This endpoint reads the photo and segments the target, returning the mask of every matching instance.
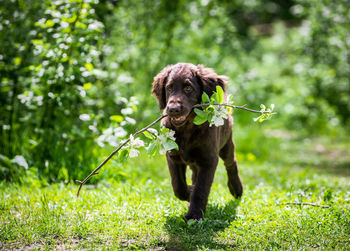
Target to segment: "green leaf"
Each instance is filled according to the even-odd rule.
[[[160,128],[160,132],[163,134],[165,134],[171,130],[167,128],[163,126],[163,127]]]
[[[32,40],[32,43],[35,45],[42,45],[43,43],[43,41],[42,40],[34,39],[36,40]]]
[[[91,88],[92,87],[92,83],[90,82],[86,83],[83,85],[84,90],[87,90]]]
[[[218,104],[222,104],[224,100],[224,93],[222,88],[218,85],[217,87],[216,85],[217,100]]]
[[[124,120],[123,116],[119,115],[112,115],[111,117],[110,115],[110,120],[114,121],[118,123],[122,122]]]
[[[129,176],[128,173],[126,173],[122,171],[118,171],[117,173],[119,177],[120,176],[124,178],[128,177]]]
[[[209,106],[204,110],[208,113],[211,113],[215,111],[215,106],[213,105],[211,105]]]
[[[218,99],[217,94],[215,91],[211,96],[210,101],[211,104],[218,103]]]
[[[47,20],[45,24],[47,28],[48,27],[53,27],[55,23],[51,20]]]
[[[255,118],[253,118],[254,122],[258,121],[259,120],[261,116]]]
[[[85,65],[85,67],[88,71],[92,71],[94,68],[93,64],[89,63],[85,63],[84,67]]]
[[[75,13],[70,17],[63,17],[62,20],[63,21],[70,23],[73,23],[76,19],[77,17]]]
[[[207,119],[209,122],[211,121],[213,117],[213,113],[209,113]]]
[[[120,152],[118,157],[121,162],[125,162],[127,159],[129,154],[129,150],[127,149],[122,149],[121,152]]]
[[[193,123],[196,125],[200,125],[206,122],[207,121],[207,117],[203,118],[205,117],[196,116],[194,119]]]
[[[165,149],[166,150],[168,151],[174,149],[178,150],[178,146],[175,141],[171,140],[172,139],[167,139],[163,144],[163,145]]]
[[[199,117],[203,118],[207,118],[207,113],[205,111],[195,108],[194,111]]]
[[[157,151],[158,153],[159,149],[159,144],[158,146],[157,142],[154,142],[150,143],[147,149],[147,153],[152,156],[154,156]]]
[[[153,140],[155,137],[155,136],[150,133],[151,132],[145,131],[142,133],[148,138]]]
[[[69,176],[68,171],[65,167],[64,167],[60,168],[60,169],[57,176],[58,180],[62,180],[67,181],[69,180]]]
[[[20,65],[20,64],[22,60],[20,57],[15,57],[14,60],[15,65]]]
[[[208,95],[204,92],[203,91],[202,98],[202,103],[209,103],[210,101],[210,99]]]

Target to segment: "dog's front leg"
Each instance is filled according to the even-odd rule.
[[[207,204],[211,186],[214,178],[214,176],[218,161],[218,156],[209,158],[203,159],[197,162],[198,168],[199,168],[195,184],[193,190],[191,194],[189,212],[185,215],[186,220],[193,219],[199,219],[203,218],[203,215],[206,209]]]
[[[186,165],[181,159],[178,155],[172,155],[171,157],[169,153],[166,154],[168,165],[168,167],[170,172],[173,189],[175,196],[179,198],[180,200],[184,200],[189,201],[190,199],[190,192],[187,185],[186,180]]]

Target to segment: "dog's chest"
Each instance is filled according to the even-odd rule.
[[[195,163],[198,158],[201,158],[202,149],[200,148],[205,147],[200,143],[202,142],[203,144],[203,136],[199,131],[199,133],[196,131],[192,131],[194,132],[182,134],[180,133],[175,134],[176,141],[177,145],[178,143],[179,149],[177,152],[185,163],[189,165]]]

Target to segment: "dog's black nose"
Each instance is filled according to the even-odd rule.
[[[181,110],[181,106],[179,105],[175,106],[172,106],[168,107],[168,115],[171,116],[175,116],[179,115]]]

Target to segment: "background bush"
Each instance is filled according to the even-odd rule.
[[[349,10],[347,1],[277,1],[183,1],[135,1],[60,0],[50,1],[9,1],[1,0],[0,5],[0,72],[1,79],[0,94],[0,161],[1,165],[0,180],[20,180],[26,172],[31,172],[50,181],[67,181],[86,174],[101,160],[102,148],[107,142],[114,147],[121,138],[147,124],[159,115],[157,104],[150,94],[153,76],[169,63],[186,62],[205,65],[213,68],[219,73],[230,77],[229,91],[238,105],[246,104],[255,109],[261,104],[275,103],[279,117],[269,122],[269,128],[294,130],[313,134],[326,133],[336,134],[343,128],[349,129],[350,101],[350,39]],[[249,127],[252,122],[252,114],[235,112],[237,127]],[[263,156],[263,148],[245,143],[240,149],[242,156],[249,150]],[[244,134],[237,135],[251,142],[260,137],[256,130],[246,130]]]

